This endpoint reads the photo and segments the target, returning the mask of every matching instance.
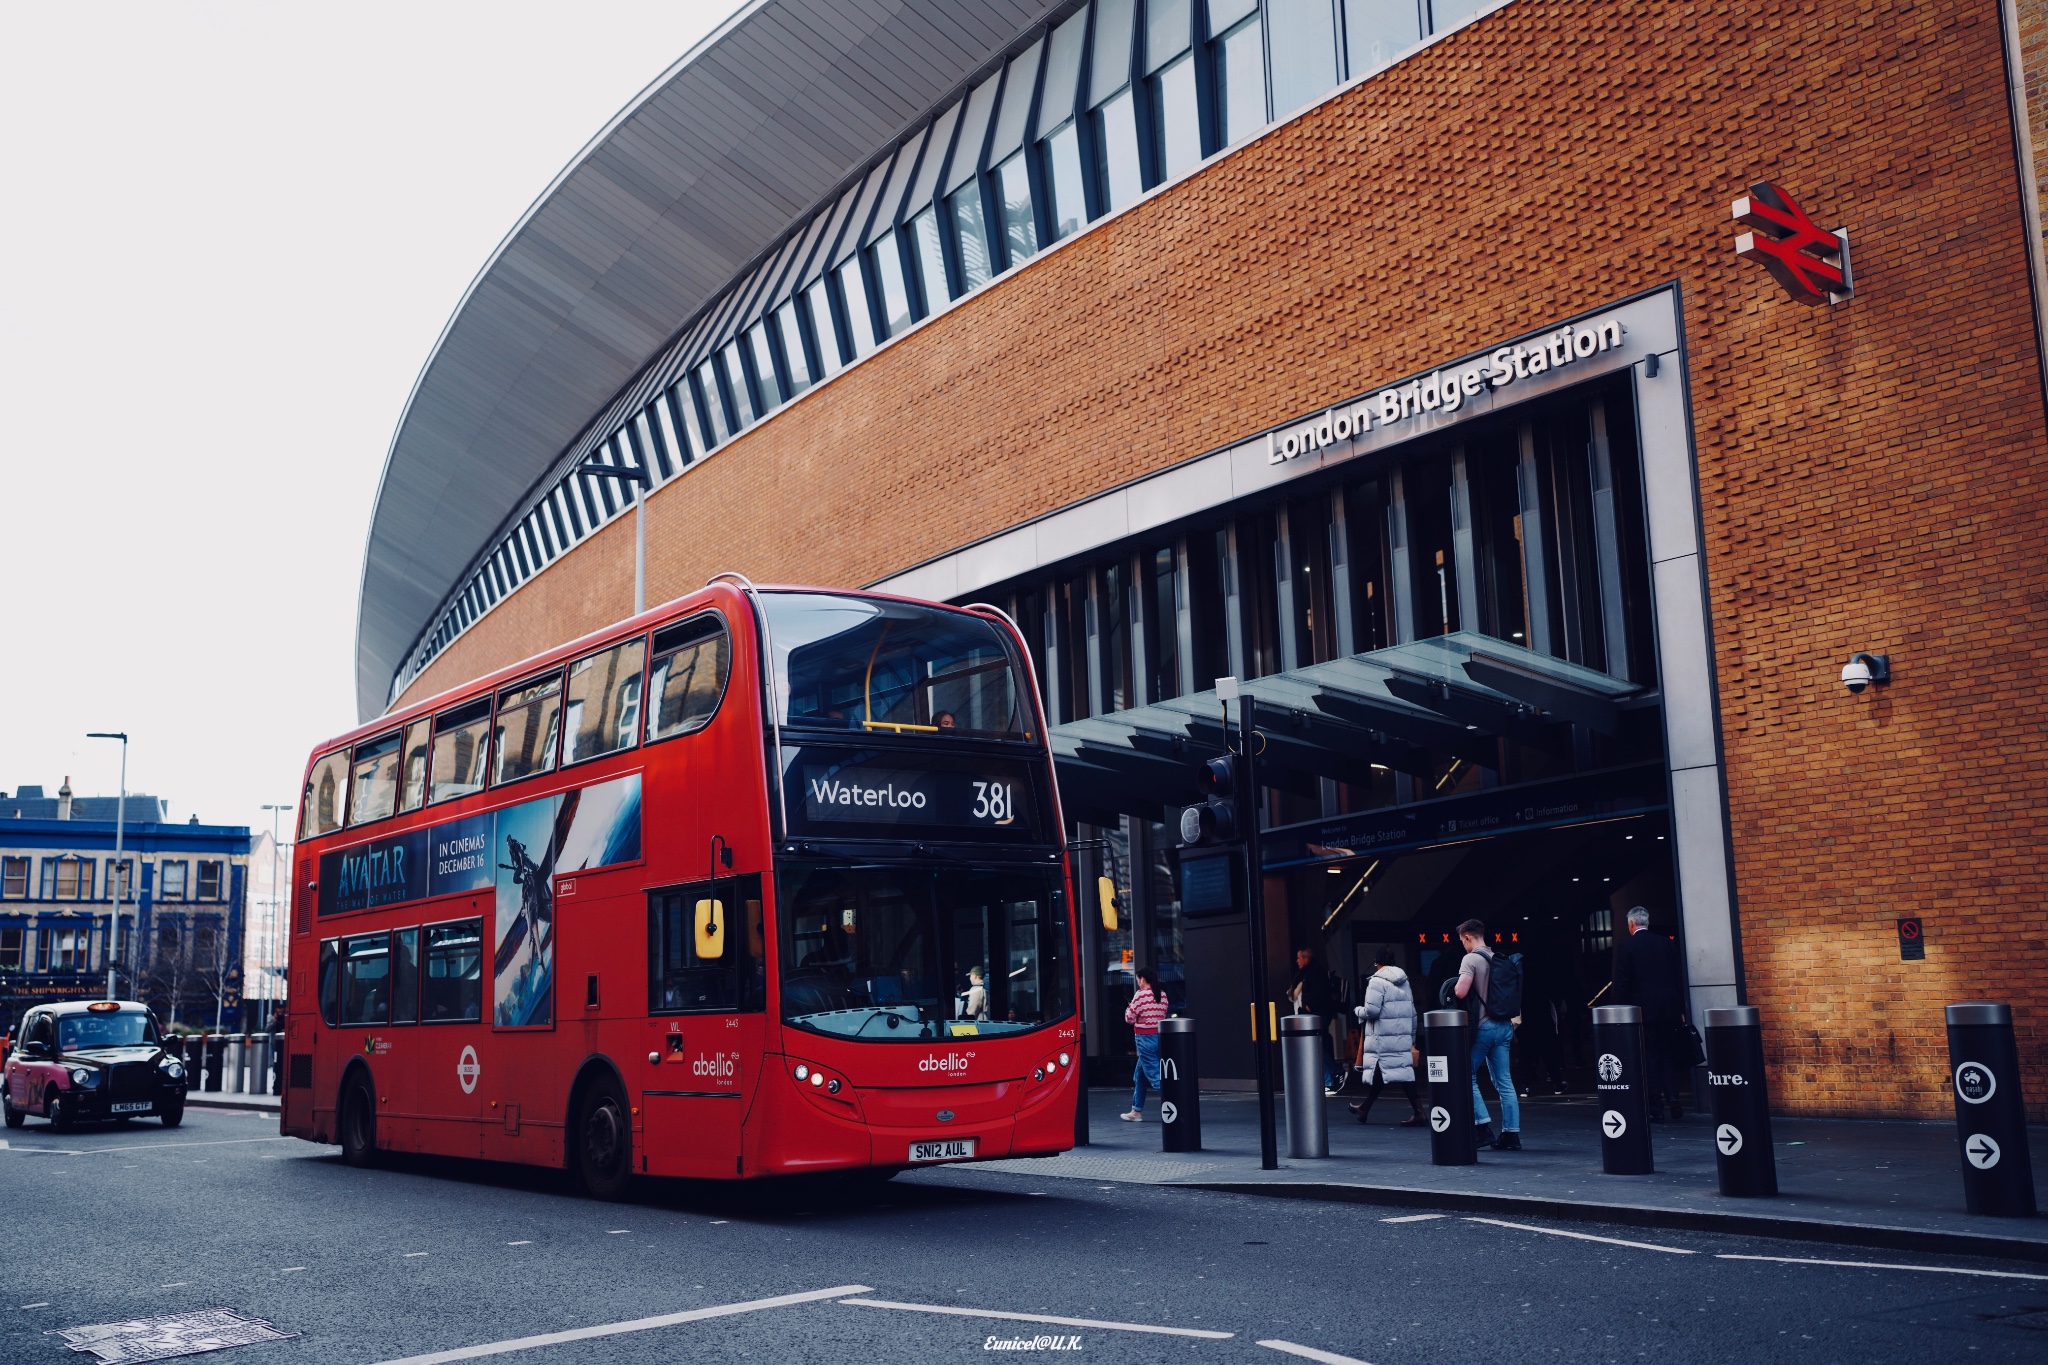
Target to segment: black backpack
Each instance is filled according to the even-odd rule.
[[[1520,961],[1505,954],[1495,954],[1491,959],[1485,1017],[1497,1021],[1511,1021],[1523,1012],[1523,971]]]

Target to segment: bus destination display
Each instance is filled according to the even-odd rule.
[[[848,823],[984,829],[1031,828],[1035,822],[1035,808],[1029,776],[1018,766],[1001,762],[951,769],[885,767],[856,761],[837,764],[805,764],[801,767],[805,815],[810,822]]]

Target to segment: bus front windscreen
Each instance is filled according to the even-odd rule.
[[[1006,633],[987,618],[898,602],[833,594],[769,592],[761,596],[774,648],[781,724],[797,728],[940,737],[1032,739],[1029,712]]]
[[[887,1043],[1027,1032],[1073,1013],[1070,932],[1057,872],[1049,868],[937,869],[880,864],[854,865],[789,862],[778,870],[781,958],[781,1010],[787,1024],[823,1033]]]

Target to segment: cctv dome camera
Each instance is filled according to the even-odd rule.
[[[1889,681],[1889,655],[1860,652],[1855,653],[1841,671],[1841,681],[1852,694],[1860,693],[1873,683],[1883,684]]]

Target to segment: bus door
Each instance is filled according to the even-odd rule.
[[[472,1156],[481,1155],[481,1124],[489,1101],[502,1088],[492,1072],[491,1034],[483,1025],[487,1006],[482,969],[486,941],[483,897],[471,900],[472,916],[422,925],[419,931],[417,972],[420,1021],[414,1095],[422,1150],[445,1154]]]
[[[649,893],[650,963],[649,1053],[661,1059],[646,1071],[644,1146],[652,1173],[707,1178],[739,1176],[742,1124],[758,1079],[765,1026],[765,949],[762,930],[761,880],[757,873],[668,888]]]

